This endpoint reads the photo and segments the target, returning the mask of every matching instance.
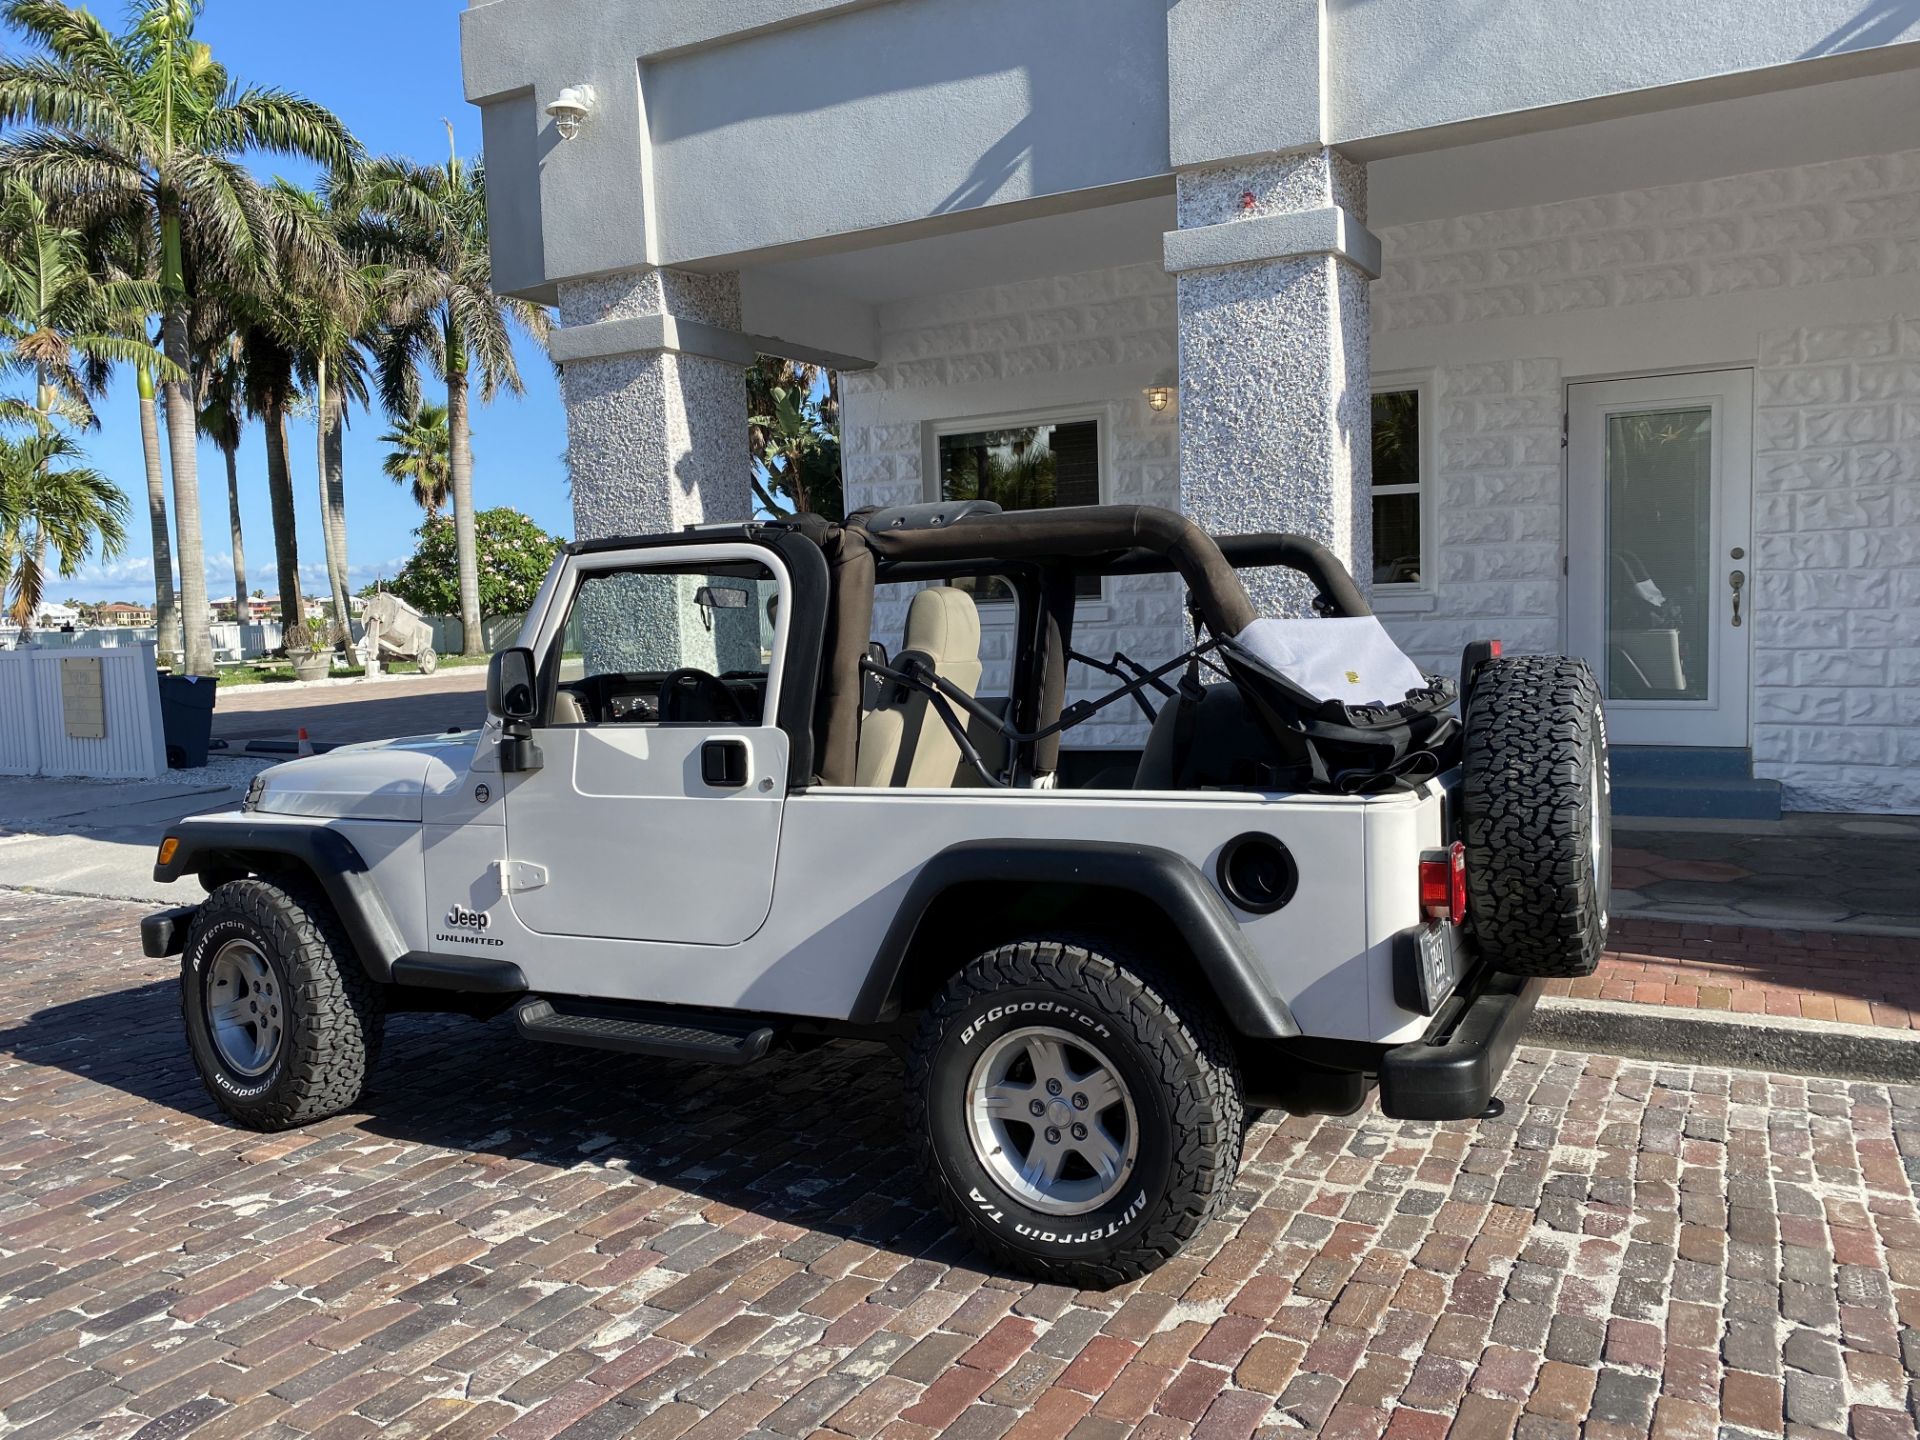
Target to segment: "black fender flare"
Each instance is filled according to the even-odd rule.
[[[898,984],[924,916],[941,894],[958,885],[988,882],[1015,888],[1059,884],[1125,891],[1144,898],[1162,911],[1186,940],[1196,959],[1203,979],[1238,1033],[1252,1038],[1285,1039],[1302,1034],[1289,1005],[1266,984],[1258,958],[1225,901],[1188,859],[1159,847],[1104,841],[986,840],[957,843],[935,854],[915,877],[882,942],[850,1016],[858,1023],[880,1023],[898,1011]]]
[[[408,954],[408,948],[360,853],[346,836],[323,825],[187,820],[167,829],[166,839],[177,842],[169,858],[154,865],[153,879],[162,884],[209,869],[237,868],[252,873],[270,872],[291,860],[310,873],[327,897],[370,977],[382,983],[392,979],[394,963]]]

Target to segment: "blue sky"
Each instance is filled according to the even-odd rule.
[[[437,162],[447,153],[442,117],[452,120],[464,156],[480,150],[479,113],[462,98],[457,18],[465,0],[208,0],[197,31],[237,80],[288,87],[332,108],[372,153],[398,152]],[[478,506],[513,505],[555,533],[571,534],[571,512],[563,478],[564,414],[551,366],[533,345],[520,347],[525,397],[504,396],[474,411],[475,487]],[[132,508],[128,547],[112,561],[93,560],[77,577],[50,580],[48,598],[152,600],[153,585],[136,396],[128,374],[99,402],[102,429],[81,437],[93,463],[125,490]],[[355,588],[381,574],[391,574],[409,553],[420,514],[407,492],[380,473],[385,415],[355,410],[347,433],[345,454],[351,579]],[[275,592],[263,432],[250,425],[240,455],[241,505],[248,588]],[[306,593],[324,592],[313,426],[294,421],[291,438],[301,563]],[[199,457],[209,595],[228,596],[233,587],[224,462],[216,449],[202,442]],[[268,157],[253,157],[256,171],[309,181],[309,169]],[[95,0],[95,12],[118,20],[115,0]]]

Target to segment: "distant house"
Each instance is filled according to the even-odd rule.
[[[81,620],[81,613],[76,607],[49,601],[42,603],[33,618],[33,629],[58,629],[64,626],[77,626]]]
[[[153,613],[150,607],[123,601],[101,603],[94,608],[94,624],[110,627],[144,627],[153,623]]]

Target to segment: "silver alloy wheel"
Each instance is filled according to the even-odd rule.
[[[263,954],[247,939],[230,940],[215,953],[209,968],[205,1001],[214,1044],[223,1062],[238,1075],[254,1078],[268,1070],[278,1057],[283,1042],[285,1023],[282,989],[272,967]]]
[[[1021,1203],[1048,1214],[1079,1215],[1096,1209],[1116,1195],[1131,1175],[1137,1158],[1138,1128],[1134,1103],[1116,1067],[1084,1038],[1053,1027],[1024,1027],[997,1038],[975,1064],[968,1085],[968,1126],[977,1159],[998,1184]]]

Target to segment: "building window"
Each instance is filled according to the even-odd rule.
[[[1372,396],[1372,503],[1373,585],[1419,588],[1425,578],[1423,513],[1428,489],[1426,455],[1422,425],[1422,390],[1416,386],[1378,389]]]
[[[1098,420],[1088,419],[1000,426],[938,435],[938,498],[944,501],[980,499],[991,501],[1008,511],[1100,503],[1100,452]],[[998,581],[982,583],[976,598],[984,601],[1012,598]],[[1078,595],[1096,597],[1101,594],[1099,577],[1083,577],[1076,583]]]

